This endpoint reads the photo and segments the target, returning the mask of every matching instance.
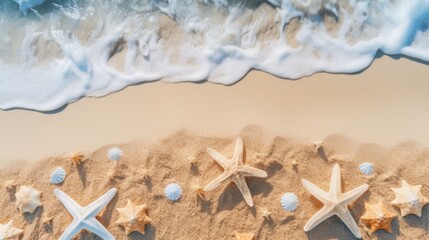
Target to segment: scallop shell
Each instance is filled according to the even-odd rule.
[[[286,210],[286,211],[293,212],[298,208],[299,204],[299,200],[297,196],[294,193],[288,192],[281,197],[281,202],[282,208]]]
[[[182,189],[181,186],[176,183],[171,183],[165,187],[164,192],[167,198],[168,199],[172,201],[176,201],[177,200],[181,197],[182,193]]]
[[[66,172],[64,168],[60,167],[57,167],[52,173],[50,177],[50,179],[51,183],[55,184],[59,184],[63,182],[66,176]]]
[[[108,153],[107,154],[108,159],[113,161],[117,161],[121,159],[123,153],[122,150],[116,147],[109,149]]]
[[[371,175],[373,173],[374,169],[372,164],[368,162],[366,162],[359,165],[359,167],[360,171],[366,175]]]
[[[36,208],[42,205],[41,200],[40,202],[41,192],[37,190],[30,186],[21,186],[18,192],[15,193],[16,200],[15,205],[16,208],[20,210],[21,213],[27,213],[25,212],[34,213],[36,209]]]

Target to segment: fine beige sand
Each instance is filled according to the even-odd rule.
[[[22,110],[0,111],[0,167],[8,164],[12,160],[34,160],[57,154],[64,154],[76,150],[94,150],[102,145],[125,143],[141,139],[152,140],[181,129],[189,129],[197,133],[214,135],[235,134],[244,126],[254,124],[263,126],[272,133],[317,141],[331,134],[340,133],[361,142],[373,142],[385,145],[394,145],[405,140],[414,140],[429,147],[429,96],[428,92],[429,86],[429,68],[424,64],[405,59],[397,60],[386,56],[376,60],[371,67],[359,74],[328,74],[322,73],[295,81],[279,79],[265,73],[253,71],[240,82],[232,86],[215,85],[210,83],[198,84],[187,83],[173,84],[159,82],[133,86],[103,98],[89,98],[78,101],[55,113],[41,113]]]
[[[204,136],[186,131],[181,131],[153,142],[139,141],[119,146],[125,155],[116,165],[107,159],[106,154],[111,145],[86,153],[87,158],[80,167],[73,166],[66,157],[59,156],[47,158],[31,166],[18,166],[0,172],[0,181],[15,179],[19,185],[31,185],[42,192],[43,207],[39,207],[34,214],[21,215],[14,205],[14,190],[0,189],[0,218],[3,222],[13,218],[15,226],[25,230],[23,239],[57,239],[72,219],[62,205],[53,195],[53,189],[60,188],[82,205],[88,204],[112,187],[118,188],[118,194],[107,207],[102,216],[102,221],[117,239],[234,239],[233,231],[254,233],[257,239],[354,239],[352,234],[337,217],[332,217],[308,233],[303,232],[303,225],[322,205],[301,186],[301,179],[306,178],[327,191],[333,164],[340,163],[344,192],[365,183],[369,184],[370,189],[349,208],[358,223],[364,239],[426,239],[429,226],[429,208],[425,207],[421,218],[413,216],[397,217],[393,222],[393,234],[382,231],[371,234],[359,220],[363,213],[365,201],[374,202],[379,200],[392,201],[395,197],[390,187],[399,187],[402,179],[413,185],[423,184],[422,193],[429,197],[427,182],[429,178],[429,149],[413,142],[403,142],[390,147],[366,143],[359,143],[340,135],[330,135],[323,140],[323,150],[316,151],[313,145],[306,140],[268,134],[257,126],[248,126],[235,135],[219,137]],[[206,152],[207,146],[216,149],[227,157],[232,157],[236,137],[241,137],[244,143],[246,164],[268,171],[267,179],[247,178],[255,205],[251,208],[246,205],[235,185],[224,185],[208,193],[206,201],[198,200],[192,188],[198,184],[205,185],[221,173],[221,169]],[[127,199],[150,206],[149,215],[154,221],[146,227],[146,234],[133,233],[129,237],[125,236],[124,229],[114,224],[118,217],[117,207],[124,207]],[[290,213],[283,210],[280,205],[280,196],[286,192],[293,192],[300,198],[300,206],[296,212]],[[182,199],[172,204],[163,195],[164,186],[173,182],[179,183],[183,188]],[[63,185],[55,186],[49,183],[50,172],[57,166],[64,166],[68,175]],[[375,174],[364,176],[358,169],[359,163],[371,161],[375,167]],[[265,206],[272,212],[270,221],[261,217],[261,210]],[[54,215],[52,226],[42,226],[42,218]],[[87,232],[83,232],[78,239],[98,239]],[[196,157],[196,166],[189,165],[189,157]],[[147,169],[150,177],[145,179],[142,173]],[[292,161],[297,161],[297,168],[292,167]]]

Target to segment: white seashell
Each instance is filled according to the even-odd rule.
[[[297,196],[294,193],[288,192],[281,196],[281,202],[282,208],[286,210],[286,211],[293,212],[298,208],[299,204],[299,200]]]
[[[55,184],[59,184],[63,182],[66,176],[66,172],[64,168],[60,167],[57,167],[52,173],[50,177],[50,179],[51,183]]]
[[[371,163],[367,162],[360,164],[359,167],[360,171],[366,175],[371,175],[373,172],[374,171],[373,166]]]
[[[108,153],[107,154],[108,159],[113,161],[117,161],[121,159],[122,155],[122,150],[116,147],[109,149]]]
[[[27,213],[25,212],[34,213],[35,209],[43,204],[40,202],[41,192],[37,190],[30,186],[21,186],[18,192],[15,193],[16,200],[15,205],[16,208],[22,213]]]
[[[181,197],[182,193],[182,188],[176,183],[171,183],[165,187],[164,192],[167,198],[168,199],[172,201],[176,201],[177,200]]]

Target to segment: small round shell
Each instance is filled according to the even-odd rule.
[[[360,171],[366,175],[371,175],[373,173],[374,169],[372,164],[368,162],[366,162],[359,165],[359,167]]]
[[[297,209],[299,205],[299,201],[297,196],[294,193],[288,192],[281,196],[281,202],[282,208],[286,210],[286,211],[293,212]]]
[[[57,167],[52,173],[50,177],[50,179],[51,183],[55,184],[59,184],[63,182],[64,181],[66,176],[66,172],[64,168],[60,167]]]
[[[178,200],[181,196],[182,194],[182,190],[181,186],[176,183],[172,183],[168,185],[167,185],[164,190],[165,195],[169,200],[174,201]]]
[[[108,153],[107,154],[108,159],[113,161],[117,161],[121,159],[122,155],[122,150],[116,147],[109,149]]]

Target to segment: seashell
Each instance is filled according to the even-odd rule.
[[[123,226],[125,230],[125,234],[128,235],[135,231],[142,233],[140,234],[145,234],[145,225],[150,224],[152,220],[147,214],[148,208],[146,204],[138,205],[135,204],[130,200],[128,198],[126,207],[120,208],[116,208],[119,213],[119,218],[116,222],[116,224]]]
[[[390,210],[389,210],[387,205],[381,200],[378,201],[378,202],[374,204],[370,204],[366,202],[365,203],[365,214],[361,217],[361,221],[370,227],[372,233],[373,232],[382,229],[390,233],[392,233],[391,224],[392,220],[397,216],[397,213]]]
[[[293,212],[298,208],[299,204],[299,200],[297,196],[294,193],[288,192],[281,197],[281,202],[282,208],[286,210],[286,211]]]
[[[367,162],[360,164],[359,167],[360,171],[366,175],[371,175],[373,172],[374,171],[373,166],[371,163]]]
[[[116,147],[113,148],[109,149],[108,153],[107,154],[108,159],[113,161],[117,161],[121,159],[123,151]]]
[[[74,164],[76,166],[82,165],[81,164],[84,158],[84,154],[83,154],[80,152],[73,152],[75,153],[71,153],[70,157],[69,157],[73,165]]]
[[[172,201],[176,201],[177,200],[181,197],[182,193],[182,188],[176,183],[171,183],[165,187],[164,192],[167,198],[168,199]]]
[[[395,194],[396,198],[390,203],[394,206],[400,209],[401,215],[404,216],[411,214],[421,217],[422,213],[422,209],[425,205],[429,204],[429,200],[423,195],[421,189],[423,185],[412,185],[408,184],[404,179],[400,188],[391,188]]]
[[[16,208],[22,213],[34,213],[37,207],[41,206],[42,204],[40,200],[41,194],[41,192],[37,190],[30,186],[21,186],[18,192],[15,193],[16,200],[15,205]]]
[[[0,239],[11,240],[18,240],[20,236],[21,234],[22,236],[23,231],[22,229],[16,228],[13,225],[13,220],[10,220],[8,223],[4,224],[0,224]]]
[[[66,171],[61,167],[57,167],[52,173],[50,177],[50,179],[51,183],[55,184],[59,184],[63,182],[66,176]]]

